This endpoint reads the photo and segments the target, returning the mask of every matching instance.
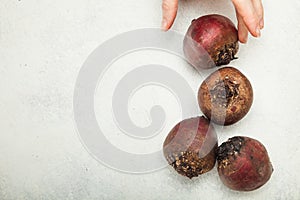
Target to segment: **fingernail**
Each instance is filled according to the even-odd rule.
[[[166,20],[162,20],[161,27],[162,30],[166,31],[167,29],[167,21]]]
[[[261,30],[264,26],[264,21],[265,20],[261,19],[259,24],[260,26],[260,28]]]
[[[261,35],[260,29],[261,28],[257,27],[256,30],[257,37],[260,37]]]

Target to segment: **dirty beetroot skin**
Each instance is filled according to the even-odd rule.
[[[163,145],[163,149],[164,155],[169,164],[180,174],[189,178],[197,177],[199,175],[205,173],[209,171],[214,167],[216,160],[216,153],[218,144],[217,141],[217,136],[214,129],[212,125],[210,125],[209,120],[202,116],[183,120],[176,125],[170,132],[166,138]]]
[[[185,56],[189,62],[191,64],[197,69],[205,69],[223,65],[229,64],[231,60],[236,59],[235,55],[238,51],[239,46],[238,43],[238,34],[237,30],[231,20],[226,17],[220,15],[214,14],[206,15],[193,20],[185,36],[183,44],[183,48]]]
[[[267,152],[264,146],[258,141],[254,139],[247,137],[236,136],[221,144],[218,148],[217,160],[218,164],[218,171],[221,181],[228,187],[234,190],[243,191],[251,191],[256,189],[260,187],[266,183],[270,178],[273,171],[273,168],[271,163]]]
[[[200,86],[198,93],[198,100],[199,106],[204,115],[214,122],[220,125],[230,125],[235,123],[242,119],[246,115],[250,109],[253,101],[253,90],[251,84],[245,75],[238,70],[232,67],[224,67],[217,70],[211,74],[204,80]]]

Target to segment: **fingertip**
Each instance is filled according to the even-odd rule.
[[[257,27],[255,33],[256,31],[256,37],[260,37],[261,35],[260,27],[259,26]]]
[[[246,31],[247,32],[241,31],[239,31],[238,38],[241,44],[242,42],[243,44],[247,43],[248,37],[248,32]]]
[[[259,23],[260,29],[263,29],[264,27],[264,19],[262,18]]]
[[[260,28],[259,23],[256,23],[251,26],[248,25],[247,28],[250,34],[254,37],[260,37],[261,32],[260,34]],[[245,23],[246,25],[246,22]]]
[[[170,30],[169,29],[167,21],[164,19],[163,19],[161,23],[161,30],[166,31]]]
[[[240,44],[241,43],[246,44],[248,39],[248,36],[244,37],[239,37]]]

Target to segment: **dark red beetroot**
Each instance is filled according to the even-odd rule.
[[[217,66],[229,64],[231,60],[235,59],[235,55],[238,50],[238,35],[237,30],[231,20],[223,16],[215,14],[207,15],[193,20],[185,36],[183,47],[184,53],[187,59],[196,69],[200,69],[211,68]]]
[[[251,191],[256,189],[262,186],[269,180],[273,170],[268,154],[264,146],[258,141],[254,139],[246,137],[237,136],[230,139],[226,142],[222,143],[218,149],[217,162],[218,160],[218,172],[221,179],[224,184],[230,188],[234,190],[243,191]]]
[[[163,145],[163,149],[164,155],[169,164],[180,174],[189,178],[196,177],[201,174],[205,173],[209,171],[214,167],[216,160],[216,152],[218,144],[217,141],[217,136],[213,127],[205,117],[196,117],[194,118],[186,119],[177,124],[170,132],[165,140]]]

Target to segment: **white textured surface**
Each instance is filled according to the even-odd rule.
[[[233,192],[221,184],[215,169],[199,178],[191,181],[179,176],[168,168],[150,174],[136,175],[121,173],[99,164],[83,147],[75,130],[72,111],[72,97],[76,78],[82,64],[88,56],[98,45],[117,34],[139,28],[160,26],[160,0],[112,0],[108,1],[82,0],[73,1],[69,0],[2,0],[0,7],[0,170],[0,200],[15,199],[195,199],[300,199],[300,160],[299,107],[300,97],[300,71],[299,64],[300,48],[299,1],[293,0],[288,2],[264,0],[265,12],[265,27],[259,40],[250,38],[247,45],[242,45],[239,54],[239,59],[232,63],[248,76],[254,88],[255,99],[252,109],[245,119],[239,123],[221,130],[219,137],[221,142],[234,135],[246,135],[257,138],[264,143],[268,150],[275,170],[271,179],[264,187],[253,192],[245,193]],[[200,1],[189,0],[180,2],[178,15],[173,28],[184,34],[190,22],[194,18],[207,13],[218,13],[228,16],[235,21],[234,11],[230,1],[206,0]],[[194,80],[196,75],[187,69],[184,73]],[[145,116],[145,121],[140,120],[141,124],[148,122]]]

